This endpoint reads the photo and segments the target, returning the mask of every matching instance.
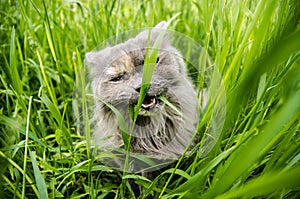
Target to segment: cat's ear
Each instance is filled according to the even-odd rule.
[[[169,40],[168,32],[166,28],[167,23],[166,21],[162,21],[155,26],[153,28],[151,32],[151,37],[152,37],[151,39],[157,40],[160,36],[161,34],[163,38],[162,45],[160,46],[165,46],[169,44],[170,43]]]
[[[89,70],[91,75],[94,76],[101,74],[106,64],[106,59],[103,58],[105,57],[109,50],[102,50],[100,51],[94,51],[86,53],[85,58],[85,63],[87,66]]]
[[[154,28],[161,29],[163,29],[166,25],[167,24],[166,21],[162,21],[158,23]]]
[[[164,21],[162,21],[159,23],[151,29],[150,45],[153,46],[155,42],[161,33],[162,35],[163,33],[163,41],[162,46],[169,44],[169,41],[167,31],[165,28],[165,27],[167,23]],[[141,41],[143,44],[147,44],[148,40],[149,29],[147,30],[145,30],[138,34],[136,38],[140,44]]]
[[[163,36],[164,40],[167,40],[167,32],[166,27],[167,23],[166,21],[162,21],[155,26],[153,28],[151,32],[151,36],[153,36],[153,39],[157,39],[161,33]]]
[[[86,52],[85,59],[85,63],[89,72],[92,77],[96,76],[95,75],[95,71],[96,71],[95,69],[97,65],[96,56],[97,58],[96,54],[97,56],[97,52],[88,52],[87,54]]]
[[[85,59],[87,63],[90,63],[92,59],[94,52],[89,52],[85,54]]]
[[[86,53],[85,57],[85,61],[88,67],[94,67],[96,65],[97,61],[96,62],[97,58],[97,52],[95,51],[90,52]]]
[[[85,61],[88,66],[91,67],[104,67],[106,64],[107,58],[111,57],[111,47],[107,47],[103,49],[98,51],[93,51],[86,53],[85,57]]]

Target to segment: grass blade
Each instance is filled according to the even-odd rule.
[[[203,168],[198,173],[193,176],[186,182],[181,185],[170,193],[170,195],[177,195],[181,193],[189,193],[198,192],[199,187],[197,186],[201,186],[201,184],[205,182],[206,177],[211,170],[215,168],[218,164],[230,155],[235,149],[235,147],[234,147],[220,154],[211,161]]]
[[[28,137],[29,131],[29,127],[31,111],[32,97],[32,95],[29,100],[28,108],[27,119],[26,128],[25,145],[24,159],[23,168],[24,173],[26,173],[27,165],[27,155],[28,145],[28,141],[29,135]],[[25,193],[26,181],[26,177],[27,176],[23,175],[23,179],[22,194],[22,198],[25,198]]]
[[[15,33],[15,29],[13,26],[11,34],[10,47],[10,72],[13,88],[14,86],[15,91],[19,94],[21,94],[22,86],[21,88],[22,83],[21,79],[20,81],[19,71],[17,67],[17,60],[15,40],[16,36]]]
[[[300,174],[300,167],[295,167],[295,168],[282,172],[279,171],[266,174],[250,181],[244,185],[237,188],[231,190],[217,197],[217,199],[238,198],[243,197],[252,198],[256,196],[271,195],[269,194],[279,192],[283,189],[293,189],[297,188],[297,190],[300,186],[300,182],[299,178]],[[277,194],[280,195],[280,193]]]
[[[32,164],[34,172],[35,179],[37,188],[39,193],[39,198],[48,198],[47,186],[46,185],[45,180],[42,174],[41,173],[40,169],[38,167],[35,156],[36,156],[36,153],[34,152],[29,151],[30,155],[30,157]]]
[[[208,192],[202,197],[212,198],[225,191],[229,189],[240,176],[241,176],[261,157],[270,145],[269,144],[274,142],[274,139],[278,139],[278,135],[286,124],[291,120],[300,116],[300,90],[295,93],[277,113],[270,119],[273,122],[268,123],[259,133],[251,138],[248,142],[241,145],[239,147],[235,153],[233,153],[224,166],[225,169],[222,175],[218,177],[218,179]]]

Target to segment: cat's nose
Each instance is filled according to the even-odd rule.
[[[135,88],[135,90],[139,93],[141,88],[142,87],[139,87]]]
[[[139,86],[135,88],[135,91],[139,93],[140,93],[141,89],[141,86]],[[149,89],[150,87],[152,85],[149,85]]]
[[[151,88],[151,84],[148,84],[150,85],[146,87],[148,87],[146,91],[147,96],[148,95],[151,95],[151,92],[153,95],[153,89]],[[137,88],[136,86],[135,91],[140,94],[142,86],[138,87]]]

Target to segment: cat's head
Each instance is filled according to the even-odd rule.
[[[194,131],[197,116],[196,99],[193,88],[187,76],[184,62],[180,53],[169,42],[167,34],[163,33],[164,34],[162,43],[159,51],[149,89],[140,109],[132,145],[135,151],[156,150],[161,150],[163,146],[175,139],[179,139],[178,143],[182,144],[187,141],[179,141],[189,139]],[[148,41],[148,30],[141,32],[135,37],[123,43],[97,51],[91,52],[86,55],[86,61],[90,68],[90,73],[92,80],[92,89],[94,95],[111,104],[120,111],[127,122],[129,121],[129,105],[136,105],[139,97],[143,74],[144,64]],[[112,135],[117,134],[118,125],[113,112],[97,99],[96,105],[95,114],[103,134],[110,130]],[[150,39],[150,49],[152,48],[156,40],[163,29],[165,22],[161,22],[151,30]],[[158,97],[163,97],[173,105],[168,105]],[[176,149],[176,144],[172,150],[182,150],[186,147],[182,146]],[[146,142],[149,137],[149,143],[141,143],[142,138]],[[186,117],[190,118],[187,120],[183,119]]]

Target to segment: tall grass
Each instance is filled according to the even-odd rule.
[[[281,1],[277,0],[237,0],[223,1],[219,0],[181,1],[90,1],[39,1],[35,0],[17,1],[2,0],[0,5],[1,33],[0,113],[0,191],[0,198],[60,198],[112,198],[135,197],[127,179],[131,179],[145,188],[142,197],[160,198],[242,198],[262,197],[267,198],[300,198],[300,139],[299,135],[300,101],[300,3],[296,0]],[[73,85],[83,62],[85,53],[92,50],[107,39],[128,30],[147,27],[154,22],[170,19],[179,12],[179,16],[168,27],[189,36],[202,45],[209,54],[221,73],[227,96],[227,111],[223,130],[215,146],[208,155],[200,158],[197,154],[198,147],[187,157],[180,159],[176,167],[161,172],[155,179],[149,180],[137,174],[131,175],[124,174],[98,162],[91,154],[80,133],[72,108]],[[202,88],[200,84],[196,88]]]

